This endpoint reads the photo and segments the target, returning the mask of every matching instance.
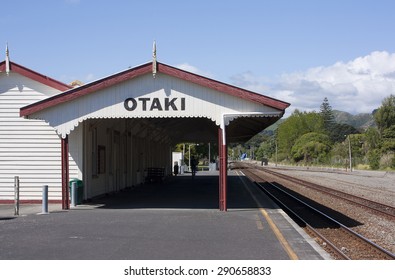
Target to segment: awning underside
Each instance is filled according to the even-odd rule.
[[[139,119],[106,119],[90,120],[96,125],[100,125],[104,122],[106,127],[115,127],[121,124],[127,127],[132,134],[141,137],[148,137],[158,142],[165,141],[173,144],[187,142],[214,142],[218,141],[218,131],[219,127],[212,121],[206,118],[141,118]],[[229,143],[241,142],[245,142],[278,120],[280,117],[240,117],[230,122],[226,129],[226,135]]]

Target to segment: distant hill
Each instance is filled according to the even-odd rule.
[[[286,120],[286,118],[283,118],[279,120],[270,126],[266,128],[266,129],[261,132],[264,134],[269,135],[273,135],[275,131],[278,127],[280,124]]]
[[[335,120],[337,123],[346,124],[350,125],[358,129],[359,128],[365,129],[369,127],[375,126],[375,122],[372,114],[368,113],[362,113],[354,115],[351,114],[347,112],[337,110],[333,110],[333,115],[334,113]]]

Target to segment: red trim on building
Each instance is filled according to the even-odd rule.
[[[175,77],[209,88],[232,95],[238,97],[269,106],[281,110],[285,110],[291,104],[272,98],[250,91],[227,84],[205,77],[199,75],[184,71],[162,63],[158,63],[158,71],[171,76]]]
[[[59,94],[33,104],[21,108],[20,113],[21,116],[27,116],[34,113],[53,106],[76,99],[94,92],[114,85],[127,80],[152,72],[152,62],[133,68],[124,71],[85,85]],[[211,79],[192,73],[164,64],[157,62],[157,69],[158,73],[162,73],[209,88],[228,94],[255,102],[260,103],[279,110],[284,110],[291,105],[290,104],[282,101],[259,94]]]
[[[10,61],[10,71],[15,72],[28,78],[48,86],[56,89],[62,91],[70,90],[72,87],[49,77],[41,74],[23,66],[16,63]],[[0,72],[4,72],[6,69],[5,61],[1,62],[0,63]]]
[[[151,63],[144,65],[115,74],[111,76],[107,77],[65,92],[59,94],[48,98],[33,104],[21,108],[20,113],[21,116],[26,116],[31,114],[56,105],[76,99],[94,92],[114,85],[128,80],[150,72],[152,71],[151,67]]]

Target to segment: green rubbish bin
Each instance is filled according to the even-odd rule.
[[[82,180],[76,179],[71,179],[69,183],[70,191],[70,195],[72,198],[72,183],[75,182],[76,182],[77,190],[77,197],[76,204],[82,204],[83,198],[83,184]]]

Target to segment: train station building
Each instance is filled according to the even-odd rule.
[[[145,183],[148,168],[161,168],[166,176],[172,175],[172,149],[176,143],[219,143],[219,210],[226,210],[227,164],[227,144],[234,142],[245,142],[282,117],[289,103],[205,77],[156,61],[156,57],[150,62],[128,69],[78,87],[72,87],[10,61],[8,56],[0,65],[0,202],[13,201],[14,177],[19,176],[22,201],[41,201],[41,185],[49,185],[49,201],[62,202],[62,209],[68,209],[70,203],[69,180],[77,179],[83,182],[83,200],[88,199]]]

